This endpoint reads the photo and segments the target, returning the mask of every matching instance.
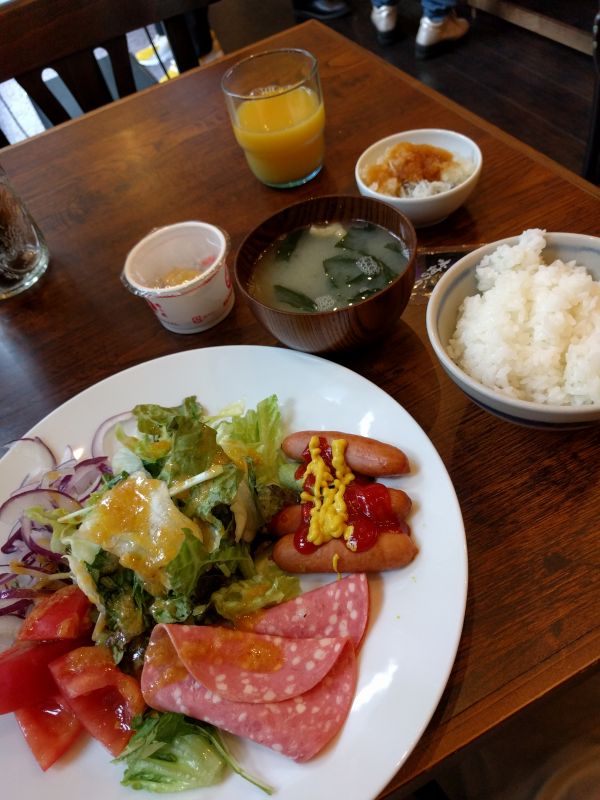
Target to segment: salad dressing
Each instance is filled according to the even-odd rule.
[[[403,182],[416,182],[424,180],[432,182],[442,180],[445,170],[453,161],[453,154],[448,150],[428,144],[417,144],[409,142],[400,142],[386,150],[386,160],[382,163],[377,163],[367,166],[362,177],[369,185],[373,183],[381,184],[391,177]]]
[[[184,679],[188,674],[187,670],[181,661],[174,657],[174,648],[168,636],[163,637],[151,640],[148,644],[146,651],[145,658],[159,668],[156,672],[157,678],[150,685],[148,689],[153,691]]]
[[[156,592],[160,593],[163,587],[160,570],[171,562],[178,553],[185,538],[184,529],[189,529],[197,538],[202,538],[199,526],[179,510],[170,497],[165,483],[139,472],[124,480],[105,493],[81,525],[78,532],[79,536],[118,556],[121,565],[134,571]]]
[[[183,642],[178,652],[182,660],[191,663],[199,659],[209,659],[215,666],[234,665],[250,672],[273,672],[278,670],[283,666],[284,658],[282,649],[274,642],[257,635],[246,633],[241,637],[237,631],[231,631],[225,628],[216,628],[214,637],[207,641],[201,640]]]

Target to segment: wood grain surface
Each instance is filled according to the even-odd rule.
[[[240,53],[129,98],[4,151],[3,163],[45,234],[53,257],[49,271],[37,289],[0,304],[0,397],[2,440],[18,436],[69,397],[111,374],[151,358],[192,348],[229,344],[276,345],[239,298],[230,317],[208,332],[183,337],[163,329],[143,302],[123,289],[119,277],[127,251],[153,227],[187,219],[203,219],[228,230],[234,250],[253,226],[287,204],[316,194],[355,193],[353,167],[362,150],[375,140],[400,129],[445,126],[475,138],[484,154],[482,181],[465,206],[443,223],[417,232],[421,248],[489,242],[533,227],[596,234],[599,228],[600,190],[506,135],[316,22],[309,22],[250,48],[247,53],[280,44],[309,48],[319,58],[327,115],[325,169],[306,187],[284,192],[263,187],[252,177],[231,132],[220,88],[221,74]],[[407,409],[434,442],[454,482],[464,517],[469,549],[470,584],[463,636],[449,683],[432,721],[413,753],[385,792],[414,785],[444,760],[552,690],[597,666],[600,659],[600,559],[598,523],[600,431],[596,428],[566,433],[534,431],[499,421],[469,402],[443,374],[426,339],[424,305],[409,305],[386,341],[333,358],[379,385]]]

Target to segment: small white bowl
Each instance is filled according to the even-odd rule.
[[[476,143],[467,137],[454,131],[439,129],[419,129],[405,131],[391,135],[374,143],[362,153],[355,166],[355,177],[358,188],[362,195],[374,198],[390,204],[409,218],[415,227],[423,227],[439,223],[464,203],[473,191],[479,179],[482,166],[482,154]],[[379,157],[383,156],[386,150],[399,142],[409,142],[415,144],[428,144],[448,150],[456,156],[470,160],[474,165],[474,170],[461,184],[445,192],[423,198],[405,197],[395,197],[371,190],[362,180],[361,173],[366,166],[376,162]]]
[[[458,366],[447,353],[447,344],[455,329],[459,308],[466,297],[477,294],[475,269],[485,255],[494,251],[502,244],[515,245],[520,238],[516,236],[497,241],[479,248],[457,261],[438,281],[429,299],[426,315],[427,332],[434,351],[446,373],[467,396],[482,408],[507,421],[531,427],[551,429],[562,429],[583,427],[600,421],[600,405],[562,406],[519,400],[485,386],[471,377]],[[566,262],[575,260],[578,264],[586,267],[595,280],[600,280],[600,238],[581,234],[569,233],[545,233],[547,246],[541,255],[547,264],[556,259]]]

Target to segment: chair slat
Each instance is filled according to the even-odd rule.
[[[71,92],[83,111],[87,112],[114,101],[92,50],[81,52],[54,62],[52,66]]]
[[[117,95],[123,97],[136,92],[136,82],[125,34],[163,20],[179,73],[198,67],[198,58],[210,52],[212,45],[207,6],[218,0],[100,0],[17,0],[0,4],[0,82],[15,78],[53,125],[66,121],[71,116],[40,77],[45,67],[54,68],[83,111],[87,112],[111,102],[114,98],[93,52],[93,48],[104,47],[108,52],[115,80]],[[7,136],[0,131],[0,147],[7,144]]]
[[[52,124],[56,125],[66,121],[70,118],[69,114],[50,90],[47,85],[43,80],[40,71],[33,71],[20,75],[16,80],[29,96],[38,106],[48,118]]]
[[[114,38],[102,44],[109,54],[119,97],[123,97],[135,93],[136,88],[126,36]]]

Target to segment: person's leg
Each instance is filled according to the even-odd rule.
[[[371,14],[371,20],[376,30],[378,41],[382,44],[387,44],[393,42],[396,36],[397,14],[398,0],[371,0],[372,7]]]
[[[456,2],[449,0],[421,0],[423,15],[421,19],[416,39],[416,57],[422,59],[435,56],[463,37],[469,31],[469,24],[467,20],[457,17],[455,11]]]
[[[335,19],[350,13],[351,9],[345,0],[292,0],[293,9],[296,17],[300,19],[315,18],[313,19],[324,20]]]
[[[455,7],[456,3],[449,0],[421,0],[422,15],[434,21],[439,21],[446,17]]]

